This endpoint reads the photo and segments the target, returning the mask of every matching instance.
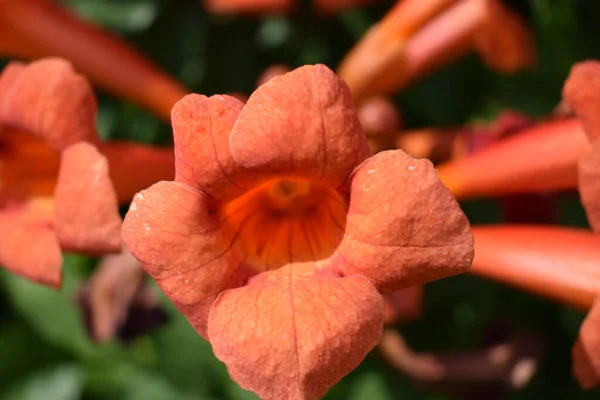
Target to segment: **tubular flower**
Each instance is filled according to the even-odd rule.
[[[510,137],[526,132],[536,124],[535,120],[516,112],[507,110],[501,112],[494,120],[487,123],[474,123],[461,127],[437,128],[429,128],[405,132],[396,139],[397,147],[401,148],[414,157],[425,157],[431,159],[435,164],[470,156]],[[556,221],[556,200],[553,193],[532,193],[516,194],[500,197],[500,202],[504,221],[512,223],[551,223]],[[491,188],[498,182],[492,182]],[[453,164],[460,165],[459,161]]]
[[[584,230],[530,226],[505,226],[473,228],[476,246],[476,253],[471,272],[559,302],[589,312],[579,334],[579,338],[574,347],[572,354],[574,362],[573,372],[583,387],[589,388],[600,384],[600,301],[598,295],[600,291],[600,236]]]
[[[375,24],[343,60],[339,68],[340,76],[347,81],[356,99],[360,100],[373,95],[392,94],[445,65],[451,63],[472,51],[477,52],[489,67],[501,73],[512,73],[535,65],[537,56],[534,43],[528,28],[519,15],[498,0],[403,0],[398,2],[379,23]]]
[[[563,91],[564,100],[570,105],[581,121],[585,132],[591,144],[591,150],[580,159],[579,166],[579,186],[582,202],[586,210],[590,224],[596,232],[600,234],[600,118],[599,114],[600,108],[600,62],[594,61],[588,61],[574,65]]]
[[[0,4],[0,53],[13,57],[24,59],[33,59],[52,56],[62,57],[71,61],[77,70],[82,72],[98,85],[108,91],[130,100],[152,111],[164,119],[168,119],[173,104],[188,92],[179,82],[121,39],[79,18],[53,0],[2,0]]]
[[[119,229],[121,222],[118,212],[116,195],[108,174],[108,163],[92,143],[96,142],[95,120],[96,102],[88,82],[74,71],[68,62],[58,59],[45,59],[27,65],[12,63],[7,66],[0,77],[0,142],[4,146],[0,151],[0,262],[6,268],[29,279],[58,288],[61,282],[61,249],[92,254],[120,251]],[[60,163],[57,179],[55,171]]]
[[[244,388],[255,392],[264,399],[314,399],[323,395],[332,385],[356,367],[380,339],[384,318],[382,294],[466,271],[473,257],[473,246],[469,223],[449,191],[441,184],[429,160],[415,160],[400,151],[386,151],[368,159],[368,145],[357,118],[348,86],[324,65],[302,67],[264,83],[250,97],[246,105],[229,96],[185,96],[172,110],[176,158],[176,181],[159,183],[135,196],[122,229],[124,243],[204,339],[209,340],[217,357],[227,365],[230,375]]]
[[[574,118],[567,118],[540,123],[524,130],[468,156],[449,161],[438,166],[440,178],[459,199],[473,198],[489,196],[501,196],[519,193],[532,193],[546,191],[572,189],[577,186],[577,162],[590,148],[580,122]]]
[[[472,227],[475,240],[475,257],[469,273],[492,279],[517,288],[581,310],[589,311],[600,288],[600,237],[586,230],[532,225],[505,224],[496,226],[482,226]]]
[[[581,121],[592,147],[590,151],[582,157],[579,163],[579,187],[582,203],[585,207],[588,219],[592,228],[596,233],[600,234],[600,120],[598,112],[600,108],[600,62],[594,61],[587,61],[574,65],[563,89],[563,98],[572,109]],[[600,296],[598,296],[581,328],[578,340],[573,348],[572,355],[574,363],[573,372],[583,388],[591,388],[600,385]]]

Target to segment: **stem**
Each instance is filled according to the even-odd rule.
[[[498,388],[520,389],[528,383],[536,370],[538,362],[542,354],[542,349],[537,338],[530,334],[522,333],[513,335],[502,343],[487,348],[457,351],[438,354],[422,354],[414,352],[406,343],[398,331],[390,329],[385,329],[378,347],[382,356],[394,367],[407,376],[429,387],[444,388],[448,391],[466,393],[479,392],[487,388],[493,390]]]

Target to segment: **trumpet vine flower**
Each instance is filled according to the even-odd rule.
[[[499,196],[521,193],[531,193],[547,191],[573,189],[577,187],[578,175],[577,163],[582,156],[588,152],[590,147],[580,121],[574,117],[547,121],[535,125],[470,155],[439,164],[439,177],[458,199]]]
[[[380,22],[374,25],[361,40],[348,54],[339,66],[339,75],[347,81],[357,102],[370,96],[392,94],[445,65],[451,63],[472,51],[476,51],[490,68],[502,73],[511,73],[534,66],[537,58],[534,42],[528,28],[519,15],[498,0],[434,0],[430,1],[412,0],[402,0],[397,3]]]
[[[505,140],[512,136],[525,134],[537,123],[531,118],[511,110],[507,110],[500,113],[493,121],[486,123],[473,123],[462,127],[428,128],[404,132],[396,138],[396,145],[415,157],[425,157],[431,159],[435,163],[442,163],[454,160],[450,165],[463,165],[463,173],[469,172],[467,167],[456,160],[467,157]],[[498,199],[501,205],[504,222],[515,223],[552,223],[556,221],[557,213],[556,196],[551,192],[511,194]],[[472,172],[466,179],[477,179]],[[493,187],[499,183],[493,180],[489,186]],[[447,166],[443,166],[443,171],[447,171]],[[486,176],[494,175],[486,172]],[[490,163],[488,168],[494,168]],[[498,165],[495,169],[501,169]]]
[[[600,283],[600,236],[585,230],[580,229],[517,225],[506,225],[502,226],[473,227],[476,254],[470,273],[489,278],[589,313],[580,330],[579,338],[573,350],[574,373],[584,388],[590,388],[599,384],[599,356],[598,345],[600,341],[598,318]]]
[[[482,226],[472,227],[475,240],[475,256],[470,273],[495,280],[517,288],[552,300],[579,310],[588,311],[600,290],[600,237],[586,230],[580,229],[530,225],[505,224],[496,226]]]
[[[108,174],[108,163],[93,144],[96,140],[95,122],[96,102],[88,82],[81,76],[75,73],[69,63],[59,59],[46,59],[26,65],[12,62],[5,68],[0,78],[0,140],[3,145],[0,154],[0,222],[3,227],[0,231],[0,264],[11,271],[36,281],[55,287],[60,286],[62,257],[60,249],[95,254],[119,251],[121,245],[119,234],[121,222],[117,206],[117,197]],[[59,162],[61,167],[57,178],[53,173]]]
[[[563,89],[563,100],[570,106],[581,121],[592,147],[590,151],[582,157],[579,163],[579,187],[582,203],[585,208],[590,225],[596,233],[600,235],[600,120],[599,116],[600,106],[600,61],[587,61],[574,65]],[[574,363],[573,372],[583,388],[590,388],[600,385],[600,287],[595,302],[581,328],[579,337],[573,349],[572,354]]]
[[[263,399],[316,399],[358,365],[379,340],[384,322],[383,294],[467,271],[473,256],[473,243],[468,221],[428,160],[415,160],[399,150],[383,152],[369,158],[368,145],[354,109],[351,94],[346,84],[324,65],[302,67],[272,79],[258,88],[245,105],[233,97],[188,95],[176,104],[172,111],[176,158],[176,181],[158,183],[136,195],[123,224],[122,234],[125,244],[203,338],[211,342],[215,355],[227,365],[230,376],[246,389],[256,392]]]
[[[30,60],[45,57],[54,56],[67,59],[72,62],[76,69],[83,73],[102,88],[149,109],[167,121],[173,104],[187,93],[187,89],[159,67],[151,62],[138,51],[119,38],[83,20],[52,0],[7,0],[0,2],[0,53],[13,57]]]

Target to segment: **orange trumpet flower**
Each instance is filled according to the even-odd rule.
[[[128,143],[99,143],[95,126],[96,102],[91,87],[83,77],[75,73],[69,63],[60,59],[45,59],[25,65],[13,61],[4,70],[0,78],[0,221],[0,263],[10,270],[38,282],[59,288],[61,282],[62,249],[95,255],[119,251],[121,247],[120,232],[121,219],[118,214],[117,202],[129,201],[140,188],[162,179],[170,179],[174,174],[172,149],[159,149]],[[98,148],[109,156],[101,155]],[[29,245],[33,239],[37,246]]]
[[[473,226],[475,241],[475,256],[470,273],[495,280],[584,311],[589,310],[600,291],[600,236],[581,229],[519,225]]]
[[[369,96],[394,93],[430,73],[475,50],[492,69],[504,73],[510,73],[533,66],[536,60],[535,47],[528,28],[518,15],[498,0],[462,0],[454,4],[456,0],[435,0],[431,1],[405,0],[397,3],[380,23],[374,25],[342,62],[338,70],[341,77],[347,81],[355,98],[360,101]]]
[[[590,148],[581,124],[576,118],[547,121],[534,126],[501,141],[469,156],[449,161],[438,166],[440,178],[458,199],[464,199],[491,196],[501,196],[509,194],[571,189],[576,188],[578,179],[577,164],[579,160]]]
[[[588,61],[574,65],[563,89],[563,99],[574,111],[581,120],[592,146],[591,151],[580,160],[579,167],[579,187],[582,203],[585,208],[591,227],[596,233],[600,235],[600,120],[599,116],[600,102],[600,62],[594,61]],[[572,355],[574,363],[573,372],[583,388],[591,388],[600,385],[600,296],[596,301],[582,326],[578,340],[573,349]]]
[[[589,388],[600,384],[600,320],[599,316],[600,272],[600,236],[584,230],[560,228],[547,228],[532,226],[508,226],[474,227],[473,232],[475,239],[475,256],[471,270],[473,274],[483,276],[559,302],[586,312],[591,310],[581,328],[579,338],[573,350],[574,373],[584,388]]]
[[[119,229],[121,222],[118,212],[116,194],[109,177],[107,161],[92,144],[96,141],[94,122],[96,101],[86,80],[74,72],[68,63],[57,59],[49,59],[32,63],[28,66],[12,63],[4,70],[0,80],[0,121],[3,127],[0,138],[9,145],[7,161],[0,159],[0,219],[3,227],[0,231],[0,263],[10,270],[33,280],[55,287],[61,286],[61,249],[95,254],[120,251]],[[50,177],[43,173],[46,167],[55,168],[60,159],[60,172],[54,189]],[[22,180],[21,167],[30,162],[34,167],[26,167],[25,178],[32,176],[39,179]],[[25,159],[19,158],[19,151],[25,146]],[[47,192],[53,188],[54,196]]]
[[[0,2],[0,53],[13,57],[25,59],[33,59],[50,56],[57,56],[70,60],[74,66],[102,88],[149,109],[167,121],[173,104],[187,93],[186,89],[172,77],[148,60],[135,49],[113,35],[82,20],[51,0],[7,0]]]
[[[231,377],[246,389],[254,391],[263,399],[316,399],[358,365],[379,340],[384,322],[383,294],[466,271],[473,256],[469,223],[449,191],[440,182],[430,161],[415,160],[398,150],[383,152],[370,158],[368,146],[356,115],[348,87],[324,65],[302,67],[264,83],[251,96],[245,105],[233,97],[189,95],[176,104],[172,113],[176,158],[175,182],[161,182],[135,196],[122,228],[123,241],[203,338],[209,340],[217,357],[227,365]]]

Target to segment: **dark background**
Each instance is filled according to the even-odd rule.
[[[104,399],[151,400],[226,399],[239,400],[256,398],[229,380],[225,367],[213,357],[210,345],[202,340],[164,298],[171,321],[166,325],[125,345],[117,342],[98,347],[87,338],[74,297],[76,290],[95,265],[96,260],[68,255],[64,266],[65,284],[60,293],[32,284],[2,271],[0,277],[0,400],[25,399],[37,400]],[[288,17],[250,18],[209,16],[202,8],[199,0],[66,0],[79,14],[121,35],[197,93],[251,92],[261,71],[273,63],[286,63],[294,67],[308,63],[324,63],[333,68],[371,24],[378,20],[393,2],[381,0],[371,7],[350,10],[334,17],[323,18],[311,12],[309,2],[304,2],[299,11]],[[534,71],[504,77],[490,72],[474,54],[409,88],[394,99],[403,111],[407,128],[454,124],[492,119],[498,111],[509,108],[540,117],[550,113],[560,100],[561,87],[573,63],[588,58],[600,58],[600,0],[516,0],[510,2],[525,16],[534,32],[539,53],[539,67]],[[548,349],[540,370],[525,390],[504,397],[508,399],[600,399],[600,391],[582,392],[571,376],[570,350],[584,315],[526,294],[470,276],[460,276],[427,285],[425,316],[415,323],[399,327],[410,344],[419,351],[459,349],[482,345],[483,332],[493,323],[517,329],[531,329],[539,334]],[[381,361],[377,354],[370,354],[362,365],[333,388],[325,398],[359,400],[417,399],[440,400],[452,397],[417,387]],[[124,138],[160,144],[171,143],[170,127],[142,109],[99,92],[100,108],[98,123],[102,138]],[[473,225],[499,221],[499,206],[490,200],[462,204]],[[576,194],[561,196],[561,224],[587,226]]]

